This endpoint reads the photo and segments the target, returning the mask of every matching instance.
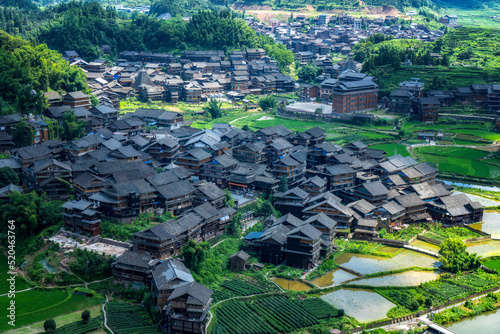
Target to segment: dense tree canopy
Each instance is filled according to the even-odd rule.
[[[465,243],[461,240],[456,238],[449,238],[443,242],[440,246],[439,255],[440,255],[439,260],[442,264],[442,268],[453,273],[475,269],[481,265],[479,257],[475,254],[470,254],[466,251],[466,247]]]
[[[273,109],[276,107],[277,103],[276,99],[274,97],[270,96],[266,96],[261,98],[260,98],[258,103],[260,108],[264,111],[268,111],[269,109]]]
[[[209,102],[204,108],[203,106],[203,110],[210,115],[212,119],[216,119],[221,117],[222,116],[221,105],[222,107],[222,102],[218,102],[217,100],[212,98]]]
[[[1,168],[0,169],[0,188],[8,185],[12,183],[12,184],[19,185],[20,181],[18,176],[17,173],[10,167],[6,166]]]
[[[90,281],[94,279],[106,277],[111,275],[111,265],[115,259],[112,257],[107,257],[85,249],[77,249],[73,252],[75,260],[68,265],[72,272],[76,274],[85,280]]]
[[[189,269],[197,271],[197,269],[200,264],[206,257],[209,251],[210,247],[208,242],[202,242],[198,243],[194,240],[191,239],[181,250],[181,255],[184,259],[185,264]]]
[[[46,100],[42,94],[48,90],[67,91],[88,90],[85,76],[81,69],[70,65],[56,52],[48,49],[46,45],[35,46],[17,37],[13,37],[0,30],[0,74],[0,114],[6,114],[16,112],[40,114],[46,107]]]
[[[23,194],[15,192],[9,196],[10,202],[3,204],[0,208],[2,215],[0,226],[0,232],[5,232],[7,229],[7,223],[9,219],[15,219],[16,229],[16,234],[18,239],[22,239],[36,234],[45,228],[56,224],[62,221],[62,201],[46,201],[44,196],[39,196],[34,192]]]
[[[37,9],[37,6],[30,0],[0,0],[0,6],[5,7],[15,7],[21,9]]]
[[[62,52],[66,50],[76,50],[82,58],[92,60],[100,55],[99,46],[106,44],[112,47],[112,55],[116,56],[118,52],[126,50],[136,50],[169,51],[182,50],[188,47],[226,50],[238,48],[256,47],[258,43],[257,35],[243,20],[235,18],[233,13],[227,9],[219,11],[199,11],[192,16],[188,23],[179,17],[168,20],[159,20],[155,18],[140,14],[135,15],[132,20],[118,22],[116,11],[104,8],[96,2],[88,2],[80,3],[72,2],[58,6],[56,17],[41,27],[37,36],[38,40],[45,42],[50,47]]]
[[[298,76],[300,80],[308,82],[313,82],[316,78],[318,76],[323,72],[322,68],[314,65],[312,64],[305,64],[307,65],[303,66],[299,69]]]
[[[73,140],[78,139],[84,136],[85,121],[81,120],[77,120],[76,116],[71,111],[66,111],[63,115],[62,120],[61,139],[69,141]]]
[[[56,330],[56,323],[54,319],[49,319],[44,322],[44,328],[45,332],[50,333],[51,333]]]
[[[166,13],[170,13],[172,17],[179,15],[182,16],[187,16],[191,14],[196,10],[201,9],[215,9],[215,6],[210,1],[200,0],[178,0],[174,1],[170,0],[155,0],[151,6],[150,15],[160,15]]]

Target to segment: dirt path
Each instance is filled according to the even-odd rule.
[[[113,279],[113,277],[109,277],[109,278],[78,284],[73,284],[65,286],[35,286],[27,289],[16,291],[14,292],[17,293],[24,292],[38,288],[49,289],[69,288],[85,286],[83,287],[87,288],[89,283],[90,284],[102,282],[108,280]],[[0,296],[4,296],[9,294],[7,293],[3,294],[0,294]]]
[[[105,306],[108,301],[108,297],[106,294],[106,302],[104,303],[103,304],[102,308],[104,317],[104,321],[103,323],[105,328],[112,334],[114,334],[114,333],[109,326],[108,328],[107,321],[107,316],[105,308]]]

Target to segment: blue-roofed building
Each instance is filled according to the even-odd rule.
[[[263,232],[250,232],[249,234],[244,237],[244,241],[249,243],[253,242],[261,236]]]

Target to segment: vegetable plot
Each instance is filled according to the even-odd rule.
[[[227,303],[216,310],[216,316],[217,322],[213,330],[213,334],[237,334],[241,333],[256,334],[288,333],[304,327],[309,327],[320,323],[319,319],[324,319],[338,316],[338,311],[326,303],[318,299],[311,299],[303,301],[291,300],[283,296],[272,296],[258,299],[254,301],[236,301]]]
[[[111,302],[107,304],[107,312],[108,316],[107,325],[117,334],[126,334],[130,333],[139,334],[148,334],[157,332],[156,327],[151,322],[147,314],[141,310],[141,306],[129,304]]]

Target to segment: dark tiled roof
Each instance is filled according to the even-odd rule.
[[[250,257],[250,255],[243,251],[239,251],[239,252],[232,254],[229,258],[237,257],[243,260],[244,261],[248,261],[248,260]]]
[[[168,199],[187,195],[194,192],[195,188],[187,181],[183,180],[181,181],[164,185],[156,187],[158,191],[164,198],[168,200]]]
[[[186,285],[189,283],[194,282],[194,280],[190,272],[183,263],[178,260],[174,259],[169,259],[156,266],[153,270],[153,279],[156,286],[159,290],[168,290],[175,289],[181,286]]]
[[[149,264],[153,259],[154,258],[150,255],[145,254],[131,251],[127,251],[123,253],[123,254],[119,256],[115,262],[115,265],[121,265],[138,267],[146,269],[149,268]]]
[[[207,304],[210,302],[213,291],[197,282],[194,281],[187,284],[177,287],[168,298],[168,302],[169,301],[188,294],[187,303],[193,305],[200,305],[202,306]]]
[[[329,229],[333,229],[337,224],[337,222],[329,217],[325,214],[323,213],[319,213],[319,214],[312,216],[303,223],[308,224],[317,225],[321,225]]]
[[[406,208],[410,207],[419,206],[425,205],[425,202],[416,194],[413,193],[408,195],[398,196],[393,199],[396,201],[402,206]]]
[[[289,236],[297,234],[303,235],[312,240],[317,240],[321,237],[322,233],[315,228],[309,224],[305,224],[303,225],[298,227],[292,230],[288,233],[288,237]]]
[[[199,191],[209,199],[212,200],[216,200],[224,196],[225,196],[225,192],[213,183],[211,182],[207,182],[200,184],[197,188],[198,192]]]

